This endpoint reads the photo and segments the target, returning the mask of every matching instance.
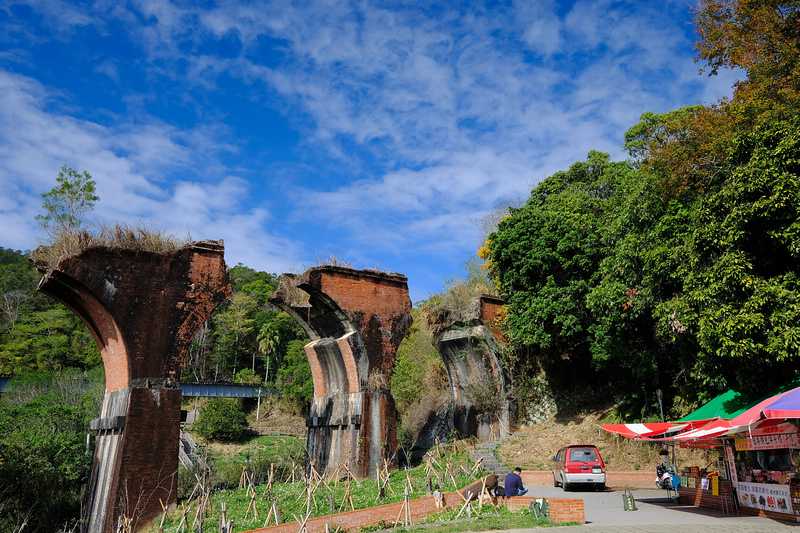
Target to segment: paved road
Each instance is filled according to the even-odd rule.
[[[583,499],[586,523],[582,526],[557,527],[553,533],[647,533],[651,532],[668,533],[730,533],[788,531],[800,533],[800,524],[747,515],[725,514],[720,511],[673,503],[665,497],[666,493],[662,491],[637,489],[631,491],[636,501],[637,511],[625,511],[621,491],[608,490],[602,493],[586,491],[563,492],[561,488],[533,486],[527,495],[538,497],[570,497]],[[510,530],[515,533],[527,530]]]

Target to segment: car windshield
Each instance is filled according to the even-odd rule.
[[[596,450],[593,448],[578,448],[576,449],[570,449],[570,461],[591,462],[598,462]]]

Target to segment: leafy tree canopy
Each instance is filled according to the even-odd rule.
[[[742,68],[747,77],[737,82],[735,99],[740,102],[752,104],[759,110],[779,109],[784,108],[797,109],[800,101],[800,4],[797,0],[700,0],[694,12],[694,20],[698,35],[695,47],[698,53],[697,60],[705,63],[710,74],[716,74],[720,68]]]
[[[37,219],[44,229],[53,237],[64,233],[73,234],[81,227],[84,215],[93,209],[95,203],[99,198],[96,194],[96,184],[89,173],[85,170],[81,173],[64,165],[58,175],[57,179],[58,185],[49,192],[42,194],[44,201],[42,206],[45,211],[45,215],[37,215]]]
[[[198,418],[193,427],[201,437],[213,440],[230,441],[239,441],[244,437],[247,427],[247,419],[242,407],[241,400],[230,398],[211,398],[201,410]]]

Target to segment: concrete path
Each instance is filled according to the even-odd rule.
[[[536,497],[556,497],[579,498],[584,500],[586,525],[559,527],[552,533],[647,533],[651,532],[666,533],[730,533],[788,531],[800,533],[800,523],[784,522],[761,517],[753,517],[748,515],[726,514],[716,510],[676,504],[666,498],[664,491],[639,489],[631,491],[636,501],[637,511],[624,511],[622,492],[608,490],[602,493],[586,491],[572,491],[564,493],[560,488],[534,486],[530,488],[528,495]],[[538,531],[531,529],[526,530],[511,530],[511,532]]]

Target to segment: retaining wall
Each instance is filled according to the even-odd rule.
[[[655,472],[645,471],[636,471],[632,472],[607,472],[607,478],[606,485],[610,487],[617,487],[622,488],[626,487],[635,488],[655,488]],[[525,486],[545,486],[553,484],[553,475],[551,470],[545,471],[523,471],[521,477]]]

